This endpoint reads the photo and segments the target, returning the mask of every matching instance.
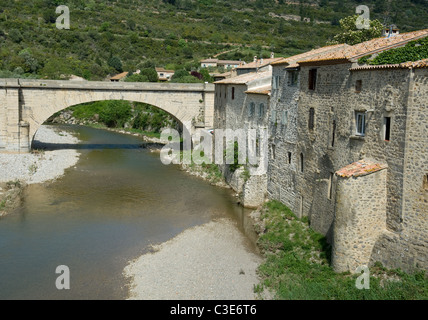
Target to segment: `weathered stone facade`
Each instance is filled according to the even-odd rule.
[[[214,129],[233,130],[243,129],[246,133],[250,129],[256,129],[258,138],[262,129],[268,130],[268,111],[270,100],[270,94],[271,72],[261,72],[259,73],[250,73],[237,77],[216,82],[215,96],[214,125]],[[267,178],[266,174],[259,174],[253,175],[249,174],[254,169],[250,165],[246,165],[247,174],[244,174],[244,169],[240,168],[235,173],[231,174],[227,165],[224,165],[222,170],[227,182],[231,185],[234,190],[240,194],[241,202],[244,207],[255,208],[264,202],[266,198]]]
[[[404,45],[410,41],[427,37],[428,30],[422,30],[387,38],[380,38],[352,46],[344,44],[322,48],[275,62],[272,67],[272,88],[267,122],[269,130],[269,160],[266,190],[269,199],[279,200],[285,204],[299,217],[307,216],[313,229],[325,235],[333,247],[333,264],[337,271],[355,271],[355,267],[380,261],[388,268],[400,268],[409,271],[415,268],[428,269],[428,113],[428,61],[385,66],[358,66],[357,61],[361,57]],[[216,105],[216,119],[219,126],[236,126],[248,124],[243,117],[245,102],[250,99],[250,94],[241,94],[238,112],[230,114],[225,105]],[[342,169],[358,161],[382,164],[382,169],[360,177],[344,178],[337,174]],[[255,126],[265,125],[253,122]]]
[[[314,229],[327,235],[334,245],[341,245],[340,240],[333,236],[334,219],[339,209],[336,189],[337,179],[333,174],[343,167],[361,159],[369,159],[388,165],[387,171],[385,211],[386,227],[383,234],[379,236],[370,259],[371,263],[379,260],[389,267],[400,267],[407,270],[417,267],[428,268],[426,260],[428,255],[428,229],[426,192],[422,186],[428,167],[424,153],[428,146],[426,130],[426,92],[427,88],[426,69],[385,69],[351,70],[351,63],[313,66],[302,64],[301,69],[301,86],[298,113],[298,136],[297,153],[303,155],[303,169],[299,168],[296,181],[298,198],[303,199],[303,214],[308,216]],[[308,85],[310,71],[317,68],[316,90],[310,90]],[[358,132],[358,114],[363,116],[364,133]],[[310,126],[311,111],[314,124],[312,130]],[[416,155],[414,149],[422,151]],[[366,188],[372,188],[368,182]]]

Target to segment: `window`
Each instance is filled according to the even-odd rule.
[[[332,132],[331,143],[331,147],[334,147],[335,142],[336,126],[336,120],[333,120],[332,123]]]
[[[254,115],[255,111],[255,106],[254,102],[250,102],[252,103],[249,103],[248,108],[248,117],[252,117]]]
[[[310,70],[309,71],[309,90],[315,90],[316,86],[317,74],[317,69],[312,69]]]
[[[384,140],[386,141],[390,141],[391,125],[391,117],[384,117]]]
[[[288,78],[289,86],[296,86],[298,81],[298,74],[299,74],[297,70],[291,70],[293,71],[288,71]]]
[[[355,116],[356,124],[356,135],[360,136],[364,136],[365,134],[366,125],[365,122],[365,112],[356,112]]]
[[[282,117],[282,125],[287,126],[288,124],[288,110],[283,110]]]
[[[277,120],[277,117],[276,110],[272,110],[271,117],[271,122],[275,124],[276,124]]]
[[[232,100],[236,99],[235,98],[235,87],[232,87]]]
[[[292,153],[290,152],[288,152],[288,164],[291,164],[292,158]]]
[[[275,144],[272,144],[271,147],[271,159],[274,160],[275,160],[276,156],[276,148]]]
[[[302,153],[300,155],[300,167],[302,174],[304,171],[304,157]]]
[[[260,104],[259,105],[258,114],[259,118],[262,118],[264,115],[264,111],[265,107],[263,103],[262,103]]]
[[[312,130],[314,129],[314,120],[315,112],[314,108],[310,108],[309,112],[309,116],[308,127],[311,131]]]
[[[280,88],[280,76],[274,76],[273,79],[272,89],[276,90]]]
[[[357,80],[356,83],[355,87],[355,91],[358,93],[360,93],[362,89],[362,80]]]
[[[423,189],[428,190],[428,175],[427,173],[424,177],[423,184]]]

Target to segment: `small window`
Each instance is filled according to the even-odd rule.
[[[360,93],[362,89],[362,80],[357,80],[356,83],[355,87],[355,91],[358,93]]]
[[[293,71],[288,71],[288,78],[289,86],[296,86],[298,81],[298,74],[299,74],[297,70],[291,70]]]
[[[261,118],[265,115],[264,114],[265,107],[263,103],[262,103],[260,104],[259,105],[258,114],[259,118]]]
[[[273,87],[272,89],[276,90],[280,88],[280,76],[274,76],[273,79]]]
[[[250,102],[252,103],[249,103],[248,108],[248,117],[252,117],[254,115],[255,111],[255,106],[254,102]]]
[[[272,144],[271,147],[271,159],[274,160],[275,160],[276,156],[276,148],[275,144]]]
[[[232,87],[232,100],[236,99],[235,98],[235,87]]]
[[[423,184],[423,188],[424,190],[428,190],[428,175],[427,173],[424,177]]]
[[[312,69],[310,70],[309,71],[309,90],[315,90],[316,86],[317,74],[317,69]]]
[[[390,141],[391,127],[391,117],[384,117],[384,140],[386,141]]]
[[[303,174],[304,171],[304,157],[302,153],[300,155],[300,169]]]
[[[287,126],[288,124],[288,110],[284,110],[282,114],[282,125]]]
[[[361,136],[365,136],[366,123],[365,122],[365,112],[356,112],[355,116],[356,126],[356,135]]]
[[[277,115],[276,110],[272,110],[271,117],[271,122],[275,124],[276,124],[277,120]]]
[[[336,128],[336,120],[333,120],[332,123],[332,132],[331,143],[331,147],[334,147],[335,142]]]
[[[288,152],[288,164],[291,164],[292,158],[292,153],[290,152]]]
[[[314,128],[314,120],[315,112],[314,108],[310,108],[309,113],[309,117],[308,126],[309,130],[313,130]]]

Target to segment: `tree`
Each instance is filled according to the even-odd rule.
[[[370,27],[367,29],[357,29],[357,20],[360,15],[352,15],[354,16],[349,16],[340,20],[340,25],[342,32],[334,36],[333,40],[328,43],[333,44],[345,43],[350,45],[354,45],[362,42],[370,40],[374,38],[381,37],[382,33],[383,27],[382,23],[378,20],[370,20]]]
[[[123,72],[122,62],[121,61],[118,57],[114,56],[112,56],[108,61],[108,65],[113,68],[117,71],[119,72]]]
[[[109,127],[117,127],[115,128],[123,127],[126,122],[129,121],[132,115],[132,107],[130,103],[126,101],[120,101],[115,100],[111,101],[107,101],[104,107],[100,113],[100,120]]]

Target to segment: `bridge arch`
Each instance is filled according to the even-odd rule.
[[[54,114],[71,106],[91,102],[109,100],[124,100],[145,103],[156,107],[170,114],[181,123],[197,125],[203,127],[212,127],[213,123],[214,95],[214,84],[183,84],[161,83],[127,83],[55,81],[51,80],[34,80],[0,79],[0,150],[26,152],[30,150],[32,140],[39,127],[50,117]]]

